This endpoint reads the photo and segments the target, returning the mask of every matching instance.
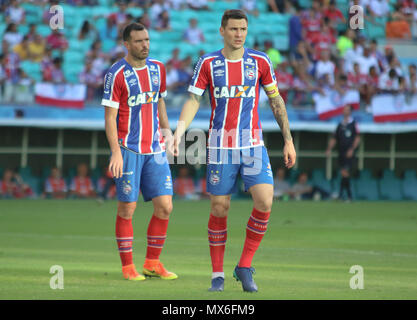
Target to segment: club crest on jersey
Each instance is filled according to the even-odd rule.
[[[255,70],[251,68],[247,68],[249,69],[246,69],[244,73],[246,78],[249,80],[254,80],[256,75],[255,72]]]
[[[220,60],[215,60],[214,64],[214,68],[217,67],[224,66],[224,62],[223,62]]]
[[[133,107],[137,106],[141,104],[145,104],[155,102],[159,101],[158,100],[158,94],[157,96],[156,92],[142,92],[144,93],[140,93],[136,96],[133,96],[129,97],[128,102],[129,107]]]
[[[156,75],[152,75],[151,80],[152,78],[152,82],[154,85],[158,85],[159,83],[159,77]]]
[[[254,98],[255,96],[255,87],[253,86],[234,86],[226,87],[228,86],[224,86],[220,87],[215,87],[214,90],[214,97],[217,98]]]

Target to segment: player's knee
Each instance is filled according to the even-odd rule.
[[[158,218],[163,219],[168,219],[173,208],[172,202],[168,202],[170,203],[165,203],[165,204],[156,208],[155,207],[154,213]]]
[[[260,211],[263,212],[270,212],[272,208],[273,198],[269,199],[268,197],[268,199],[264,199],[258,200],[254,203],[255,208]]]
[[[211,212],[213,215],[223,217],[221,216],[226,216],[230,207],[230,203],[228,202],[223,201],[221,202],[216,202],[212,203],[212,212]]]
[[[118,208],[118,215],[123,218],[126,219],[130,219],[132,218],[136,208],[136,202],[120,202]]]

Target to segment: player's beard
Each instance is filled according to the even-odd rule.
[[[139,60],[143,60],[147,58],[149,54],[149,51],[144,51],[146,52],[141,51],[143,52],[132,52],[132,54],[131,54],[134,59]]]

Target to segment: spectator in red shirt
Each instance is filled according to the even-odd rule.
[[[94,186],[91,179],[88,175],[88,166],[84,163],[80,163],[77,168],[77,175],[72,180],[70,188],[70,193],[73,197],[80,198],[95,198],[96,194],[94,188]]]
[[[307,14],[304,14],[304,15],[302,19],[303,32],[303,38],[309,43],[311,43],[314,38],[320,33],[321,18],[321,14],[317,14],[313,9],[307,10]]]
[[[174,69],[178,69],[181,68],[182,63],[180,58],[179,57],[179,50],[180,49],[176,48],[172,51],[172,55],[171,57],[167,63],[170,63]]]
[[[43,70],[42,69],[43,75],[43,81],[47,82],[60,83],[64,83],[66,82],[64,74],[61,68],[62,64],[62,60],[60,57],[56,57],[55,59],[54,57],[52,64],[45,64]]]
[[[89,100],[93,100],[96,96],[98,96],[100,91],[103,84],[103,78],[97,75],[92,69],[92,62],[91,60],[87,60],[84,70],[79,74],[79,81],[87,86],[87,95],[86,100],[91,101]]]
[[[327,9],[324,10],[324,17],[328,17],[330,24],[330,26],[334,34],[337,34],[336,26],[340,23],[346,24],[346,20],[342,13],[336,6],[335,0],[331,0]]]
[[[292,88],[293,84],[293,79],[294,81],[292,74],[287,71],[288,64],[289,63],[285,61],[278,65],[278,66],[276,70],[275,71],[276,78],[281,97],[282,97],[285,102],[287,103],[288,91]]]
[[[45,184],[44,194],[47,198],[62,199],[66,198],[66,197],[68,190],[67,185],[65,181],[62,177],[60,169],[56,167],[55,167],[51,169],[51,173],[49,177],[46,179]]]
[[[348,79],[348,83],[351,88],[356,90],[360,90],[360,89],[363,85],[367,83],[368,79],[368,74],[364,73],[361,72],[359,64],[356,61],[353,66],[353,72],[349,72],[347,77]]]
[[[378,87],[379,81],[379,76],[375,67],[373,65],[369,70],[368,80],[367,81],[370,86],[374,89],[374,92],[375,94]]]
[[[54,29],[53,31],[46,39],[47,44],[50,48],[62,51],[65,51],[68,47],[68,42],[65,38],[65,36],[61,33],[60,33],[58,29]]]
[[[332,45],[336,43],[336,39],[333,34],[329,26],[329,22],[327,18],[325,18],[322,22],[320,32],[314,36],[311,40],[311,43],[314,49],[314,56],[315,60],[319,59],[321,55],[321,51],[326,50],[331,50]]]
[[[370,73],[366,74],[361,72],[360,64],[354,62],[353,68],[353,72],[348,73],[348,81],[349,87],[355,90],[358,90],[360,94],[361,100],[365,102],[366,106],[365,109],[370,109],[371,100],[373,95],[375,94],[375,90],[369,82],[369,77]],[[376,66],[372,66],[373,72],[376,72]]]
[[[6,169],[4,172],[2,181],[0,181],[0,192],[3,198],[15,198],[19,199],[33,196],[33,192],[29,185],[24,182],[20,175],[16,173],[10,169]]]
[[[180,197],[180,198],[187,199],[194,199],[196,195],[195,192],[196,192],[194,182],[190,175],[187,167],[181,167],[179,170],[178,177],[175,179],[174,184],[174,193]]]

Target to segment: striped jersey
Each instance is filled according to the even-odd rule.
[[[263,145],[261,125],[258,110],[258,105],[261,86],[266,87],[276,84],[276,77],[270,60],[265,53],[245,48],[243,57],[238,60],[229,60],[224,57],[221,50],[202,56],[197,63],[188,91],[201,96],[208,89],[211,106],[211,112],[208,143],[208,148],[239,149]]]
[[[118,109],[117,124],[119,144],[123,147],[140,154],[146,154],[159,153],[165,151],[165,143],[160,129],[158,109],[158,99],[167,95],[166,88],[166,74],[165,67],[162,62],[150,58],[146,59],[146,65],[141,68],[134,68],[123,58],[110,67],[104,78],[104,89],[103,98],[101,104],[105,106]]]

